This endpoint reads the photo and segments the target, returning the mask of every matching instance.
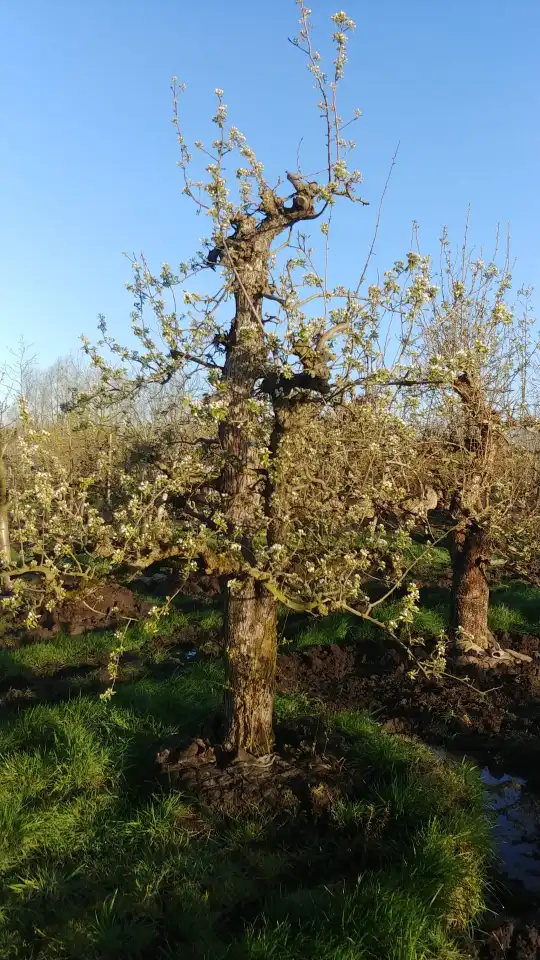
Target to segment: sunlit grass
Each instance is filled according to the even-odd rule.
[[[0,676],[7,678],[43,677],[50,676],[61,670],[83,666],[96,667],[106,664],[110,653],[118,644],[117,634],[112,629],[91,631],[73,637],[61,632],[51,639],[31,643],[15,648],[0,649]],[[173,607],[160,618],[156,635],[149,635],[143,622],[129,624],[125,629],[120,627],[123,648],[127,654],[143,651],[147,661],[153,660],[160,661],[169,647],[186,636],[194,625],[205,631],[216,629],[221,620],[221,612],[210,610],[187,614]]]
[[[296,631],[290,636],[289,641],[297,650],[319,644],[349,643],[353,644],[368,640],[384,642],[384,635],[379,627],[371,622],[345,613],[337,613],[324,618],[307,621],[304,625],[296,627]],[[448,629],[448,610],[439,603],[431,607],[426,606],[420,607],[413,620],[411,634],[424,639],[434,639]],[[375,608],[371,615],[383,625],[397,618],[401,609],[399,601],[386,601]]]
[[[459,956],[454,938],[481,907],[483,867],[488,848],[479,777],[467,767],[449,767],[415,744],[393,738],[362,714],[346,711],[331,721],[350,737],[346,760],[358,773],[358,797],[336,799],[330,825],[321,833],[302,834],[294,825],[255,816],[243,820],[223,819],[198,808],[189,798],[159,787],[151,772],[151,760],[161,740],[172,734],[197,735],[218,707],[223,687],[222,667],[209,661],[196,663],[165,682],[146,677],[135,683],[120,683],[110,704],[88,695],[53,705],[36,706],[5,717],[0,726],[0,880],[3,890],[0,917],[0,956],[38,960],[168,957],[303,960],[306,956],[339,960],[407,960]],[[277,712],[284,719],[323,708],[305,696],[278,697]],[[372,831],[375,843],[372,861],[361,866],[365,839]],[[95,656],[104,651],[98,635]]]
[[[488,620],[491,631],[540,635],[540,589],[522,582],[499,585],[492,589]],[[377,625],[342,612],[319,620],[314,619],[295,623],[295,629],[289,633],[289,641],[296,649],[316,644],[351,643],[369,640],[383,641],[384,637]],[[448,632],[450,623],[450,590],[441,588],[427,589],[422,592],[422,602],[411,623],[411,637],[432,640]],[[390,599],[374,607],[371,615],[382,624],[397,618],[401,609],[399,600]]]

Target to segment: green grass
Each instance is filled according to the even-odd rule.
[[[540,635],[540,589],[522,582],[512,582],[498,586],[492,590],[489,620],[491,629],[527,634]]]
[[[341,643],[351,639],[351,633],[354,625],[353,620],[348,614],[336,613],[324,618],[309,620],[306,625],[301,627],[296,634],[293,633],[291,639],[297,649],[313,645]]]
[[[381,632],[380,628],[369,622],[345,613],[335,613],[325,618],[297,621],[292,629],[284,630],[286,641],[297,649],[319,644],[354,643],[367,640],[385,642],[384,636]],[[414,618],[412,628],[414,635],[433,640],[448,628],[448,609],[437,599],[432,607],[424,606],[420,608]],[[372,615],[382,623],[395,619],[400,611],[399,601],[391,602],[387,601],[374,609]]]
[[[367,640],[384,642],[384,637],[377,626],[346,613],[336,613],[321,619],[310,619],[292,614],[282,607],[280,611],[281,632],[285,641],[298,649],[318,644],[353,643]],[[413,635],[426,639],[437,639],[442,632],[447,631],[449,623],[449,590],[444,587],[423,588],[422,605],[415,616],[412,626]],[[450,556],[446,548],[412,542],[409,548],[410,562],[421,558],[411,572],[411,580],[431,581],[435,584],[450,572]],[[401,609],[399,600],[391,598],[373,609],[372,616],[383,623],[396,619]]]
[[[482,881],[488,838],[479,777],[471,768],[448,766],[418,745],[390,736],[363,715],[351,711],[334,716],[331,722],[349,735],[347,761],[356,771],[359,786],[355,800],[337,798],[329,827],[316,832],[300,817],[290,822],[254,815],[246,820],[222,819],[156,782],[151,761],[161,740],[174,733],[196,735],[218,707],[223,685],[222,669],[215,661],[195,662],[164,681],[151,675],[158,651],[185,626],[184,614],[173,613],[157,643],[135,627],[128,631],[125,647],[140,654],[149,671],[134,683],[121,680],[110,704],[88,695],[7,713],[0,724],[0,957],[33,960],[181,957],[196,960],[299,960],[309,956],[330,960],[449,960],[460,956],[455,940],[482,907]],[[114,641],[111,634],[101,633],[8,651],[12,668],[53,678],[54,670],[101,662]],[[323,709],[303,695],[278,697],[276,708],[281,719]],[[215,611],[206,611],[209,630],[216,629]],[[345,628],[339,622],[331,624],[334,635]]]
[[[450,555],[448,549],[440,546],[418,543],[413,541],[409,546],[408,553],[410,558],[409,562],[417,561],[411,572],[412,579],[429,580],[435,582],[442,577],[447,576],[450,572]]]
[[[52,676],[60,669],[67,671],[71,668],[86,667],[98,667],[107,663],[111,651],[116,647],[118,642],[112,630],[90,632],[72,637],[62,633],[50,640],[33,643],[15,648],[0,649],[0,677],[8,678],[43,677]],[[142,624],[130,626],[125,632],[123,642],[126,654],[144,651],[144,658],[147,664],[153,662],[158,663],[166,657],[171,646],[189,636],[193,626],[208,632],[219,629],[222,614],[218,611],[198,611],[188,614],[174,608],[161,618],[156,636],[150,639]]]
[[[521,582],[498,585],[492,589],[488,619],[490,629],[495,632],[506,631],[511,633],[540,635],[540,589]],[[344,613],[336,613],[326,618],[309,620],[298,618],[288,624],[285,618],[283,632],[287,642],[299,649],[316,644],[353,643],[367,640],[385,642],[379,628],[370,623]],[[412,635],[430,640],[449,630],[450,591],[443,587],[424,587],[421,594],[422,604],[415,615],[412,625]],[[388,600],[375,608],[371,615],[383,623],[396,619],[400,610],[399,601]]]

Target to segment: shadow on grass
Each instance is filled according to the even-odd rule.
[[[492,629],[538,636],[540,632],[540,589],[520,581],[516,581],[500,585],[494,588],[491,593],[490,625]]]
[[[16,711],[40,704],[53,704],[83,696],[100,697],[111,684],[106,663],[99,667],[92,663],[84,663],[60,667],[44,674],[14,662],[11,654],[2,651],[0,659],[0,707],[3,712]],[[146,659],[143,652],[126,655],[120,665],[116,689],[122,700],[127,694],[127,690],[138,691],[136,695],[143,699],[150,696],[150,690],[159,691],[165,685],[174,689],[174,680],[194,662],[191,650],[179,649],[173,651],[169,657],[155,661]]]
[[[0,727],[0,874],[1,878],[0,955],[31,960],[176,957],[297,960],[309,956],[332,960],[416,960],[431,955],[453,956],[452,939],[481,908],[481,883],[488,838],[479,779],[470,768],[444,765],[421,747],[391,738],[358,712],[337,714],[332,723],[348,733],[347,762],[355,769],[359,788],[354,799],[336,798],[329,822],[316,826],[303,819],[262,818],[255,809],[247,820],[215,817],[184,796],[153,783],[151,796],[141,786],[158,741],[175,733],[195,734],[217,707],[223,683],[217,664],[199,663],[165,685],[148,679],[121,686],[109,704],[86,696],[55,705],[41,705],[4,719]],[[279,709],[290,717],[295,708],[281,697]]]

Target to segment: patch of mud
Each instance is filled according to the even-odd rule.
[[[540,960],[540,929],[534,925],[526,926],[509,921],[503,923],[485,937],[474,947],[472,956],[481,960]]]
[[[176,787],[192,795],[216,812],[236,817],[256,812],[271,815],[283,813],[305,814],[312,822],[327,818],[333,804],[338,797],[351,796],[355,788],[355,779],[343,763],[343,737],[330,734],[321,719],[309,717],[278,727],[275,753],[257,759],[242,751],[232,761],[205,739],[172,741],[160,748],[157,757],[158,770]]]
[[[141,600],[133,591],[119,584],[111,583],[75,592],[53,611],[45,616],[41,628],[31,633],[31,639],[45,639],[61,631],[74,637],[90,630],[114,627],[125,624],[131,620],[138,620],[148,613],[151,605]]]
[[[305,692],[324,701],[328,709],[365,709],[373,712],[389,731],[418,736],[426,742],[460,749],[477,757],[492,768],[500,764],[540,786],[540,766],[537,762],[540,740],[540,640],[535,637],[522,637],[517,639],[506,638],[504,644],[534,657],[531,663],[515,662],[502,664],[495,670],[483,670],[473,667],[448,669],[455,676],[425,677],[419,672],[414,678],[408,675],[414,664],[398,651],[369,642],[353,647],[333,645],[311,647],[301,651],[281,654],[278,663],[278,688],[284,692]]]

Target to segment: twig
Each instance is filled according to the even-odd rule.
[[[382,212],[384,201],[389,185],[395,164],[396,164],[400,143],[399,141],[394,153],[386,180],[380,199],[378,207],[378,212],[375,229],[370,248],[359,282],[356,289],[357,295],[364,282],[373,254],[380,227]]]

